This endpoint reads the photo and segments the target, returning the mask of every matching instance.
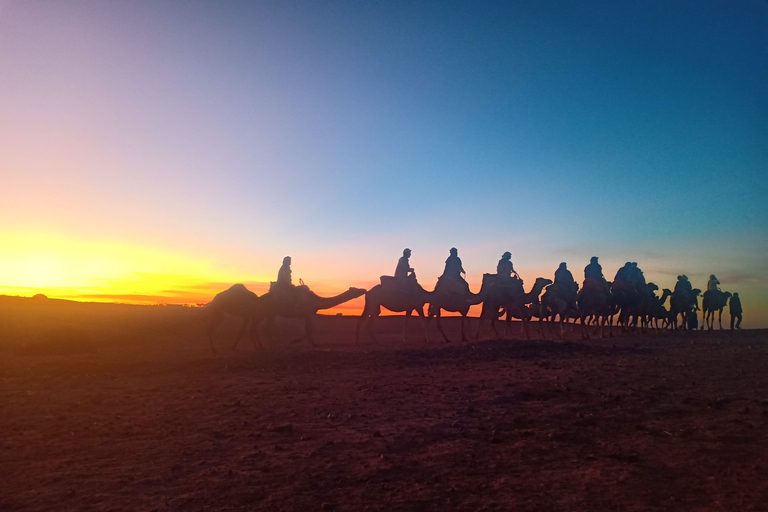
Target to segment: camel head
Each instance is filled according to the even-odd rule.
[[[647,284],[648,290],[652,293],[658,290],[660,288],[654,283],[650,282],[648,283]]]
[[[361,288],[351,287],[350,287],[348,291],[348,292],[351,296],[353,299],[361,296],[366,294],[367,290]]]

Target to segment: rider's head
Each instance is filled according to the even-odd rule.
[[[511,253],[507,251],[508,252],[504,252],[502,256],[502,259],[506,259],[507,260],[511,259]]]
[[[681,277],[682,279],[687,281],[688,279],[689,278],[685,275],[682,275]]]
[[[561,262],[559,266],[559,268],[564,269],[568,268],[566,266],[566,262]]]
[[[710,274],[710,279],[716,279],[715,275],[713,273],[711,276]]]
[[[598,257],[594,256],[592,258],[591,256],[590,262],[593,263],[597,263],[598,261]]]
[[[411,255],[411,250],[408,248],[407,248],[403,250],[403,256],[408,257],[412,256]]]
[[[455,256],[456,254],[457,256],[458,252],[456,248],[451,248],[450,250],[450,254]]]
[[[290,265],[291,263],[291,258],[290,256],[286,256],[285,258],[284,256],[283,263],[285,265]]]

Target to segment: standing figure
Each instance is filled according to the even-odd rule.
[[[730,327],[732,331],[734,328],[740,330],[740,324],[742,320],[742,307],[738,293],[734,293],[729,302],[729,306],[731,319]]]

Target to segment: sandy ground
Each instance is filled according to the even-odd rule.
[[[283,321],[263,353],[244,342],[235,353],[228,349],[239,324],[233,319],[221,328],[216,355],[208,350],[202,309],[106,305],[0,298],[0,510],[303,510],[376,510],[663,511],[768,510],[768,333],[764,331],[632,334],[585,342],[572,333],[565,340],[517,339],[443,343],[432,326],[430,344],[420,340],[417,321],[411,324],[409,343],[400,341],[401,318],[384,318],[379,323],[380,342],[353,346],[354,317],[316,317],[317,348],[285,342],[302,328]],[[446,319],[448,330],[458,339],[458,319]]]

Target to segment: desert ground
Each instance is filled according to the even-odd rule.
[[[295,322],[281,321],[261,352],[246,341],[230,350],[240,323],[232,317],[218,332],[215,355],[208,347],[204,308],[73,303],[48,299],[0,298],[0,510],[187,511],[207,510],[534,511],[719,511],[768,510],[768,334],[765,330],[630,334],[582,341],[577,330],[560,340],[533,332],[532,340],[523,340],[517,324],[508,339],[459,342],[457,318],[443,319],[452,341],[446,344],[431,325],[429,343],[421,339],[417,320],[412,320],[407,344],[400,339],[401,317],[385,317],[378,323],[379,342],[353,343],[356,318],[318,315],[314,320],[317,347],[287,342],[303,328]]]

